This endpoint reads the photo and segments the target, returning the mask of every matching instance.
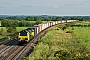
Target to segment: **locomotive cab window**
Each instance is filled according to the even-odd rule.
[[[27,36],[27,32],[20,32],[20,36]]]

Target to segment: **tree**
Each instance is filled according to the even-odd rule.
[[[40,20],[36,20],[36,23],[34,24],[38,24],[37,25],[42,23],[42,21]]]
[[[77,16],[73,16],[72,15],[71,20],[77,20]]]
[[[40,19],[38,18],[40,17],[36,16],[34,17],[34,21],[36,21]]]
[[[29,16],[25,19],[28,21],[34,21],[34,18]]]
[[[59,21],[63,19],[60,17],[58,17],[54,20]]]

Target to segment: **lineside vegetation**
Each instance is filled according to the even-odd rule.
[[[27,59],[28,60],[83,60],[87,59],[85,60],[90,60],[90,46],[89,48],[90,44],[89,45],[90,41],[90,36],[89,38],[90,34],[89,35],[90,31],[90,27],[88,27],[89,25],[87,24],[90,24],[90,21],[89,23],[85,22],[78,22],[80,23],[64,24],[56,26],[48,31],[48,32],[45,36],[40,39],[39,40],[38,45],[34,48],[34,52],[29,55],[29,57],[27,57],[23,58],[23,60]],[[85,26],[86,25],[88,26]]]

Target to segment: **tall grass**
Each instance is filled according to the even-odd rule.
[[[88,49],[90,52],[90,27],[74,27],[75,31],[74,29],[74,33],[76,37],[76,39],[77,37],[80,42],[81,43],[85,45]]]

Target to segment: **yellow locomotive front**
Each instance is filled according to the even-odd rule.
[[[28,42],[30,40],[30,36],[29,32],[24,30],[25,31],[21,31],[18,36],[19,43],[20,42]]]
[[[32,29],[30,30],[24,30],[19,33],[18,38],[18,39],[20,43],[23,42],[29,42],[31,38],[32,39],[34,36],[34,30]]]

